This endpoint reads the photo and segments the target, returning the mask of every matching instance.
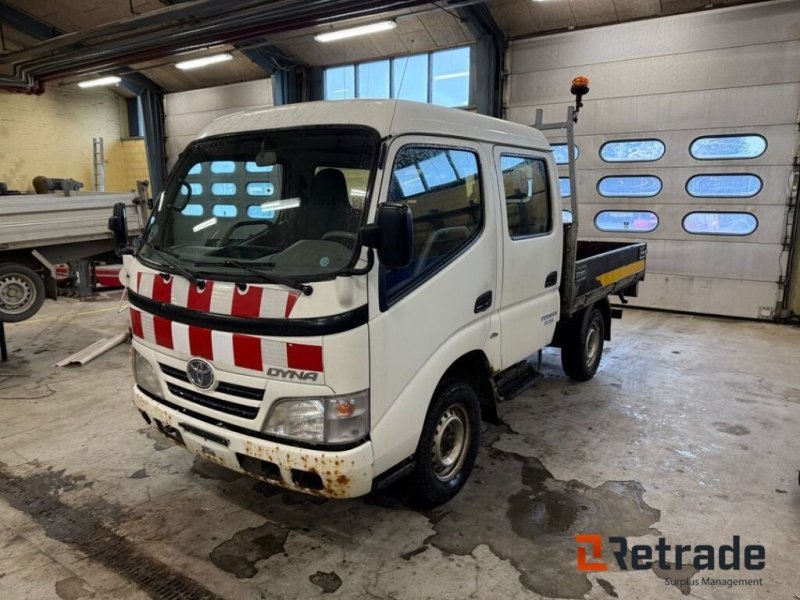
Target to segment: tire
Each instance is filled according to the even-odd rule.
[[[0,265],[0,322],[18,322],[26,320],[35,314],[41,307],[45,298],[45,287],[42,278],[34,271],[28,267],[14,263]]]
[[[566,331],[561,350],[561,361],[564,372],[572,379],[578,381],[587,381],[593,378],[600,364],[604,345],[605,333],[605,321],[601,310],[595,306],[584,311],[582,317],[576,320]]]
[[[415,456],[415,468],[409,478],[410,491],[417,504],[428,507],[440,505],[452,499],[464,486],[472,470],[478,453],[480,426],[480,403],[475,391],[463,381],[452,379],[443,382],[437,390],[426,417]]]

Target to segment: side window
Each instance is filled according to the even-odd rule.
[[[552,229],[552,217],[548,178],[545,160],[543,159],[504,154],[499,158],[504,187],[509,234],[514,239],[549,233]]]
[[[477,154],[468,150],[423,146],[406,146],[397,153],[393,166],[387,201],[407,205],[411,208],[414,226],[414,249],[412,261],[405,269],[386,269],[386,293],[391,297],[445,264],[471,242],[481,229],[483,221],[483,204]]]

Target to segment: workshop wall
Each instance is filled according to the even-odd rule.
[[[126,151],[121,140],[121,125],[126,117],[122,112],[118,95],[110,89],[84,90],[73,86],[59,88],[53,87],[40,96],[6,93],[0,93],[0,180],[8,184],[8,188],[32,193],[32,179],[37,176],[73,178],[84,183],[83,191],[93,191],[92,137],[104,137],[106,191],[126,191],[135,187],[135,179],[131,179],[131,174],[140,174],[140,169],[134,164],[129,173],[126,167],[126,156],[136,163],[145,146],[138,140]],[[137,149],[141,144],[141,153]]]
[[[800,95],[800,18],[796,1],[782,0],[594,28],[512,42],[508,58],[509,80],[506,91],[506,118],[533,125],[537,108],[543,108],[546,122],[565,119],[571,79],[577,75],[589,76],[591,88],[576,131],[580,237],[591,239],[648,242],[647,278],[633,304],[664,309],[764,319],[781,318],[787,310],[799,311],[798,300],[786,297],[785,279],[787,274],[792,214],[788,208],[798,143],[798,99]],[[749,155],[749,150],[716,159],[695,156],[690,149],[697,138],[761,140],[766,145]],[[638,140],[661,143],[662,153],[653,156],[635,155],[621,159],[600,155],[605,143],[629,144]],[[547,134],[553,143],[565,142],[561,131]],[[708,189],[694,189],[691,182],[710,184]]]

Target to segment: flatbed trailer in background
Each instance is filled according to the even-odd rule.
[[[122,205],[127,216],[127,227],[129,235],[140,235],[144,228],[146,203],[142,187],[140,193],[78,193],[71,196],[59,196],[48,194],[16,195],[0,197],[0,322],[19,322],[31,317],[38,311],[45,297],[56,298],[58,275],[56,265],[85,259],[114,260],[118,243],[109,227],[109,219],[114,216],[115,206]]]

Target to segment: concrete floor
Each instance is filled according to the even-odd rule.
[[[574,385],[561,374],[557,351],[545,353],[546,379],[500,408],[507,426],[486,428],[476,470],[462,494],[439,510],[420,512],[405,507],[399,491],[351,501],[326,501],[278,490],[205,463],[151,433],[131,405],[128,348],[122,345],[83,368],[54,369],[51,364],[111,332],[125,330],[126,315],[117,313],[117,302],[49,302],[34,320],[7,327],[12,360],[0,368],[0,598],[77,600],[83,598],[311,598],[315,597],[411,599],[622,598],[798,598],[800,523],[800,328],[630,310],[616,328],[594,381]],[[629,542],[653,544],[660,534],[673,544],[724,544],[739,534],[744,542],[766,546],[767,568],[757,573],[723,572],[724,577],[761,577],[762,587],[667,586],[671,572],[610,570],[586,575],[576,570],[575,533],[628,536]]]

